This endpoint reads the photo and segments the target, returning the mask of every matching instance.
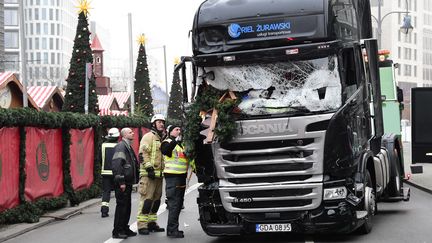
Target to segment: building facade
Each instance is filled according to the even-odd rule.
[[[76,9],[74,5],[74,1],[64,0],[5,0],[5,6],[4,16],[5,24],[5,34],[4,38],[5,52],[5,70],[14,72],[18,74],[22,72],[20,69],[20,52],[25,49],[26,59],[26,72],[29,85],[52,85],[61,87],[65,85],[65,81],[68,71],[76,29],[77,19]],[[20,19],[19,4],[23,4],[24,18],[24,25],[20,27]],[[20,45],[19,37],[21,29],[25,31],[25,46]]]

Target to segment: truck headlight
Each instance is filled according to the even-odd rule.
[[[335,187],[337,188],[332,188],[324,189],[324,200],[330,200],[341,199],[346,198],[347,194],[347,189],[344,187]]]

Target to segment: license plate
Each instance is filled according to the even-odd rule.
[[[292,230],[290,222],[285,224],[256,224],[256,232],[289,232]]]

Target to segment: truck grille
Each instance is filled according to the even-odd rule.
[[[213,149],[216,169],[218,176],[222,202],[226,210],[230,212],[285,212],[289,211],[308,210],[317,208],[322,201],[323,179],[323,154],[325,134],[325,130],[306,132],[306,127],[313,124],[329,120],[333,114],[322,115],[256,120],[238,121],[239,133],[230,143],[218,144],[213,144]],[[259,128],[260,133],[251,133],[256,130],[247,127]],[[263,132],[267,126],[271,126],[270,132]],[[249,133],[242,133],[244,126]],[[276,128],[282,131],[274,132]]]

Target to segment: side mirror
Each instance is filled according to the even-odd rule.
[[[404,99],[403,94],[403,90],[397,86],[396,85],[397,93],[397,99],[399,103],[402,103]]]

